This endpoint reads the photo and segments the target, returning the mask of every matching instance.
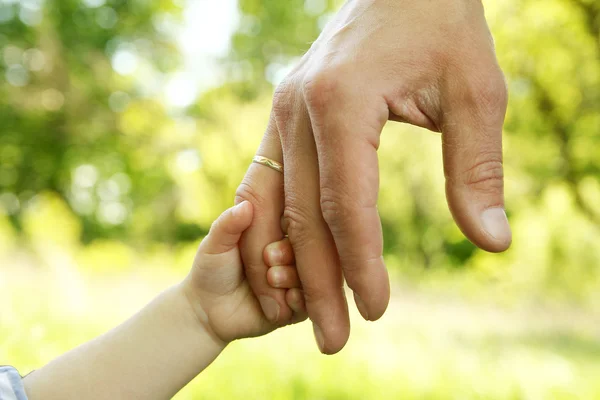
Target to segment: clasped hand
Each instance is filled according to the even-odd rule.
[[[241,251],[248,280],[269,321],[282,325],[291,320],[293,313],[282,290],[270,286],[265,278],[267,269],[262,252],[257,250],[283,237],[281,216],[294,250],[306,305],[320,350],[325,353],[335,353],[344,346],[349,336],[349,316],[343,285],[344,280],[353,292],[357,307],[365,319],[375,321],[383,315],[389,300],[389,280],[382,256],[383,246],[382,230],[377,208],[379,177],[377,151],[383,126],[389,120],[405,122],[441,133],[448,205],[457,225],[474,244],[487,251],[505,251],[511,243],[511,233],[504,209],[502,153],[502,129],[507,103],[506,83],[496,59],[493,41],[480,0],[399,1],[350,0],[331,21],[297,66],[276,90],[269,124],[257,154],[284,164],[284,175],[258,164],[252,164],[237,192],[237,201],[247,200],[254,205],[255,220],[242,238]]]

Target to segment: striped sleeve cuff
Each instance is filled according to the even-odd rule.
[[[4,366],[0,366],[0,400],[28,400],[24,390],[21,377],[17,371],[12,367]]]

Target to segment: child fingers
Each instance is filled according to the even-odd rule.
[[[277,242],[272,243],[266,246],[263,254],[266,265],[270,267],[280,265],[289,265],[294,264],[295,260],[293,249],[290,242],[288,238],[284,238],[284,239]]]
[[[296,267],[287,265],[289,266],[275,266],[268,269],[267,274],[267,280],[270,285],[275,288],[283,288],[287,289],[294,288],[300,288],[301,286]]]
[[[289,307],[293,310],[295,315],[301,316],[307,314],[305,302],[303,293],[301,289],[297,288],[292,288],[286,292],[286,301]]]
[[[251,224],[253,215],[253,209],[250,202],[245,201],[221,213],[219,217],[212,225],[209,233],[203,241],[201,245],[201,251],[207,254],[220,254],[228,251],[236,247],[240,239],[241,235]]]

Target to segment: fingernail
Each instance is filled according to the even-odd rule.
[[[506,214],[503,208],[496,207],[485,210],[481,215],[482,224],[487,233],[498,241],[507,242],[511,241],[511,231]]]
[[[354,296],[355,302],[360,313],[365,320],[369,321],[368,311],[366,305],[357,293],[354,293]]]
[[[313,325],[313,329],[315,338],[320,351],[324,354],[324,345],[325,347],[324,337],[322,332],[318,325],[317,326],[314,322]]]
[[[278,320],[280,309],[279,305],[273,298],[266,296],[259,296],[259,300],[262,309],[265,315],[269,321],[274,322]]]
[[[282,259],[282,252],[278,247],[276,244],[270,244],[267,249],[269,260],[268,260],[271,265],[277,264],[280,262],[278,261]]]
[[[283,279],[283,273],[280,271],[276,269],[271,272],[271,275],[274,287],[280,287],[282,283]]]

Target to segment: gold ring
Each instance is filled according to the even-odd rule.
[[[280,163],[271,159],[265,157],[259,156],[255,156],[252,161],[254,163],[261,164],[281,173],[283,173],[284,172],[283,165]]]

